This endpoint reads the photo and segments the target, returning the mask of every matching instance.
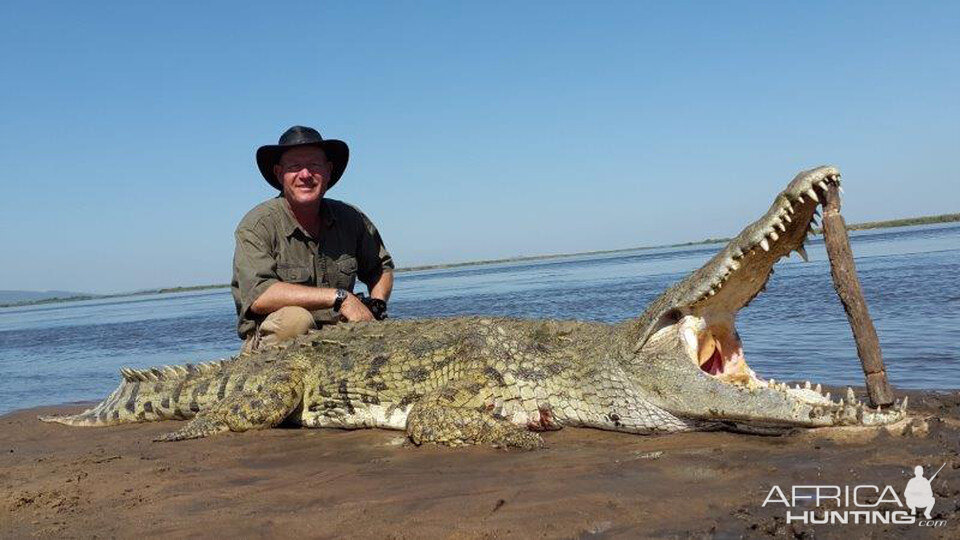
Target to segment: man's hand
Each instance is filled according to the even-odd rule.
[[[365,321],[371,321],[375,320],[373,315],[358,297],[349,292],[347,297],[343,302],[340,309],[340,315],[342,319],[348,322]]]

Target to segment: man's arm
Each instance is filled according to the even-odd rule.
[[[388,302],[393,288],[394,280],[393,270],[394,264],[391,256],[385,246],[381,236],[376,228],[366,215],[355,208],[361,220],[361,228],[360,232],[361,238],[358,256],[358,278],[367,285],[370,297]]]
[[[315,287],[282,282],[275,282],[251,304],[250,310],[259,315],[266,315],[286,306],[299,306],[312,311],[333,307],[336,299],[336,288]],[[341,306],[340,313],[347,321],[371,321],[375,319],[372,314],[355,295],[349,293]]]
[[[384,269],[376,283],[371,286],[368,286],[370,296],[373,298],[377,298],[383,300],[384,302],[388,302],[393,286],[393,271],[390,269]]]
[[[287,306],[300,306],[312,311],[332,307],[336,297],[336,289],[330,288],[321,288],[297,284],[281,282],[276,282],[263,292],[252,304],[250,308],[252,312],[261,315],[266,315]]]

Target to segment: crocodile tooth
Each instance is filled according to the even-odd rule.
[[[831,394],[830,392],[826,392],[828,393],[824,394],[824,396],[829,402],[831,399]]]
[[[697,337],[694,331],[689,328],[685,328],[681,334],[684,341],[686,341],[687,345],[694,349],[697,347],[698,341]]]
[[[731,260],[728,264],[727,266],[733,271],[735,271],[739,269],[741,264],[734,260]]]
[[[774,231],[771,230],[768,234],[768,235],[772,241],[775,241],[779,239],[779,235]]]
[[[769,251],[770,247],[768,242],[766,238],[765,238],[760,241],[760,244],[764,251]]]
[[[820,181],[819,183],[818,181],[818,186],[825,192],[828,190],[827,185],[824,181]]]
[[[787,222],[791,222],[792,224],[792,218],[788,215],[790,214],[784,214],[783,217]]]
[[[818,394],[822,394],[822,388],[821,384],[818,383],[815,388],[815,390]]]
[[[785,202],[785,207],[788,211],[789,213],[793,213],[794,211],[794,209],[788,199],[788,201]]]
[[[785,226],[782,222],[778,221],[775,224],[775,226],[781,230],[781,232],[786,232],[786,228]]]
[[[805,202],[802,195],[798,195],[797,199],[798,201],[798,203],[802,204]]]
[[[807,253],[804,245],[802,243],[800,246],[795,249],[795,250],[803,261],[805,262],[809,262],[808,254]]]
[[[806,194],[812,199],[817,202],[819,202],[819,199],[816,194],[813,188],[811,188],[807,190]]]
[[[908,403],[908,400],[909,396],[905,396],[901,405],[901,409],[902,411],[906,411]]]
[[[707,295],[711,297],[715,295],[716,294],[716,290],[712,288],[708,291]]]
[[[803,388],[807,390],[811,389],[811,385],[810,381],[805,381]]]
[[[876,408],[876,414],[880,414],[881,413],[881,409],[879,405],[877,405]]]
[[[848,386],[846,390],[846,400],[852,403],[856,401],[855,393],[854,392],[852,388]]]
[[[839,405],[841,409],[845,407],[845,403],[844,399],[841,398],[839,401],[838,405]]]

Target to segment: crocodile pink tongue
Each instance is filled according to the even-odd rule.
[[[710,358],[705,363],[700,366],[702,370],[712,375],[715,375],[723,372],[723,358],[719,347],[717,347]]]

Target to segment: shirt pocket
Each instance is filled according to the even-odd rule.
[[[284,282],[293,283],[306,283],[311,281],[311,269],[307,266],[284,263],[278,263],[277,268],[278,277]]]
[[[348,255],[344,255],[335,261],[335,265],[339,275],[334,276],[334,278],[340,286],[352,290],[355,283],[358,265],[356,258]]]

